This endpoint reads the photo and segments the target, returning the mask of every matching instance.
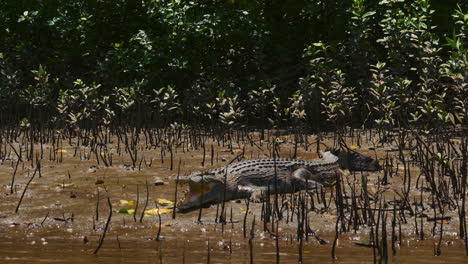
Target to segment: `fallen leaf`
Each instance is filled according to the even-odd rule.
[[[358,246],[371,248],[375,247],[373,243],[366,243],[358,242],[354,242],[352,243]]]
[[[352,145],[348,147],[352,150],[358,149],[358,147],[354,145]]]
[[[160,208],[161,209],[153,208],[155,209],[146,210],[145,213],[151,215],[157,215],[159,211],[159,215],[160,214],[168,213],[172,211],[172,209]]]
[[[134,214],[135,210],[133,209],[122,209],[124,208],[117,210],[119,211],[114,211],[121,214]]]
[[[165,206],[169,206],[174,204],[175,203],[171,201],[166,199],[160,198],[158,198],[157,201],[159,205]]]
[[[56,152],[59,153],[65,153],[68,151],[64,149],[57,149]]]
[[[334,219],[338,217],[335,215],[325,214],[323,214],[321,215],[330,219]]]
[[[161,224],[161,228],[162,227],[166,227],[171,225],[172,219],[170,219],[165,222]],[[160,226],[159,225],[155,225],[156,228],[159,228]]]
[[[66,184],[62,183],[57,183],[56,186],[63,188],[72,186],[75,184],[73,183]]]
[[[124,205],[128,205],[133,206],[135,202],[136,201],[130,200],[131,201],[124,200],[120,200],[120,203]]]

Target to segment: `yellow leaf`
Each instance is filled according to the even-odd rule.
[[[321,215],[330,219],[334,219],[338,217],[335,215],[325,214],[323,214]]]
[[[353,150],[358,149],[358,147],[354,145],[351,145],[349,148]]]
[[[160,214],[168,213],[172,211],[172,209],[159,208],[161,209],[153,208],[155,209],[146,210],[145,213],[151,215],[157,215],[159,211],[159,215]]]
[[[172,219],[170,219],[165,222],[161,224],[161,228],[162,227],[166,227],[171,225]],[[155,225],[156,228],[159,228],[160,226],[159,225]]]
[[[134,214],[135,210],[133,209],[127,209],[129,210],[123,208],[121,209],[113,211],[121,214]]]
[[[165,206],[169,206],[174,204],[173,202],[166,199],[160,198],[158,198],[157,201],[159,205]]]
[[[59,153],[65,153],[68,151],[64,149],[57,149],[56,152]]]
[[[120,203],[124,205],[128,205],[133,206],[135,202],[136,201],[131,200],[131,201],[124,200],[120,200]]]

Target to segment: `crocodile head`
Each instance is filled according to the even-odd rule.
[[[178,182],[182,186],[186,185],[187,187],[184,191],[185,195],[178,205],[179,212],[188,212],[196,209],[202,207],[207,207],[212,204],[217,203],[222,201],[225,188],[224,181],[224,177],[218,177],[214,174],[202,173],[195,173],[189,176],[181,177]]]
[[[336,150],[332,151],[334,155],[338,156],[338,161],[340,165],[343,169],[347,169],[351,171],[376,171],[381,170],[381,167],[376,159],[366,156],[354,151],[350,150]]]

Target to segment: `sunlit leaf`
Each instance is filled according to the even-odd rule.
[[[73,183],[66,184],[64,183],[57,183],[56,186],[63,188],[72,186],[75,184]]]
[[[171,226],[172,220],[173,219],[170,219],[165,222],[161,224],[161,227],[163,227]],[[159,225],[155,225],[156,228],[159,228],[160,226]]]
[[[68,151],[64,149],[57,149],[56,152],[59,153],[65,153]]]
[[[169,206],[174,204],[175,203],[171,201],[166,199],[160,198],[158,198],[157,201],[159,205],[165,206]]]
[[[162,214],[172,212],[172,209],[161,208],[157,209],[159,208],[155,208],[153,209],[147,210],[146,209],[145,214],[152,215],[157,215],[159,211],[159,214]]]
[[[372,16],[377,12],[375,11],[370,11],[366,12],[363,16],[363,18],[367,17]]]
[[[120,200],[120,203],[123,205],[128,205],[133,206],[135,202],[134,200],[126,201],[128,200]]]
[[[134,214],[135,210],[133,209],[125,209],[124,208],[114,211],[115,212],[122,214]]]
[[[362,243],[369,241],[368,240],[368,239],[364,237],[360,238],[356,241]]]
[[[324,214],[321,215],[323,216],[330,219],[335,219],[338,217],[336,215]]]

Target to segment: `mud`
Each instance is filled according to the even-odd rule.
[[[90,161],[83,158],[90,151],[89,147],[70,145],[65,141],[59,152],[48,144],[43,146],[45,153],[54,152],[62,158],[51,161],[47,158],[41,159],[41,175],[36,174],[28,187],[17,214],[15,209],[23,192],[35,169],[26,159],[19,163],[13,188],[14,193],[10,195],[11,179],[18,159],[13,151],[3,159],[0,169],[0,263],[38,263],[42,262],[71,263],[200,263],[249,263],[252,257],[255,263],[269,263],[279,261],[284,263],[297,262],[301,259],[305,263],[317,262],[322,263],[359,263],[377,261],[381,259],[370,245],[371,226],[363,226],[339,235],[336,247],[336,260],[332,260],[331,249],[335,237],[336,209],[332,206],[325,208],[318,203],[307,215],[310,229],[317,235],[308,232],[301,243],[297,234],[297,216],[291,218],[292,212],[281,221],[265,224],[261,221],[262,203],[250,203],[246,219],[246,238],[243,229],[247,201],[230,201],[225,203],[226,221],[219,221],[221,205],[202,209],[199,222],[200,210],[184,214],[161,213],[161,227],[158,215],[146,215],[140,220],[146,201],[146,210],[157,208],[170,208],[174,206],[156,205],[159,198],[175,201],[175,180],[178,174],[183,175],[228,164],[243,152],[246,159],[271,157],[266,141],[260,142],[257,135],[251,135],[258,145],[246,144],[233,149],[213,141],[207,141],[206,146],[213,146],[214,153],[212,166],[210,150],[188,146],[174,148],[171,167],[171,155],[167,149],[147,149],[142,143],[139,147],[137,164],[133,169],[130,157],[114,143],[108,145],[107,155],[113,153],[113,166],[106,167],[102,162],[98,165],[95,157],[91,156]],[[413,185],[410,199],[419,213],[414,216],[406,213],[406,223],[401,225],[401,241],[396,243],[395,254],[390,250],[388,261],[395,263],[461,263],[467,260],[463,242],[458,235],[459,222],[456,210],[448,210],[444,220],[429,221],[431,217],[437,217],[429,205],[429,192]],[[388,203],[383,206],[391,211],[393,201],[401,195],[403,167],[393,164],[397,174],[388,179],[389,184],[384,186],[378,182],[383,176],[383,172],[364,172],[368,180],[368,190],[371,195],[380,195]],[[377,145],[372,140],[362,143],[356,151],[384,159],[387,155],[397,155],[392,145]],[[280,157],[292,157],[295,147],[291,140],[292,136],[283,135],[280,139]],[[315,146],[308,146],[307,151],[301,144],[297,149],[297,159],[316,159]],[[103,233],[110,212],[107,202],[109,196],[114,210],[102,247],[97,254],[93,254]],[[363,172],[347,175],[343,182],[360,184]],[[120,200],[133,201],[138,204],[135,215],[115,212],[121,209],[135,209],[135,205],[126,204]],[[441,224],[443,227],[443,238],[440,246],[441,256],[434,257],[435,248],[439,241]],[[414,165],[411,169],[411,179],[415,183],[420,173]],[[281,203],[295,199],[300,194],[280,196]],[[388,237],[390,241],[390,220],[393,215],[389,214],[387,222]],[[255,226],[252,238],[250,230],[255,216]],[[333,187],[329,187],[325,195],[329,199]],[[333,145],[332,137],[324,140],[326,144]],[[308,142],[313,142],[315,137],[309,136]],[[317,237],[327,242],[322,245]],[[249,247],[249,238],[252,243],[252,251]],[[19,149],[21,144],[15,142],[15,146]],[[176,194],[180,197],[184,194],[180,191]],[[204,151],[206,156],[202,167]]]

